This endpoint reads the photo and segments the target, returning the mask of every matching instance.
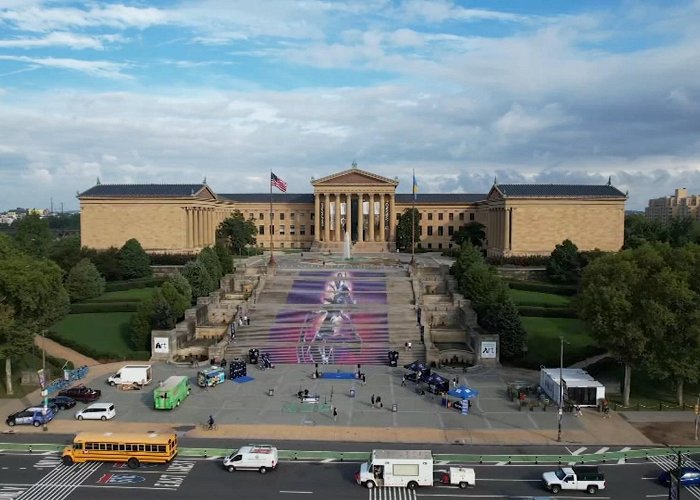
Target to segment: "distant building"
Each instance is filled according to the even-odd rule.
[[[622,246],[626,195],[611,185],[494,184],[488,193],[420,193],[416,195],[395,193],[399,181],[355,168],[310,181],[313,193],[273,193],[274,212],[270,215],[271,197],[269,193],[245,193],[217,194],[207,184],[175,185],[136,184],[132,185],[98,184],[80,194],[82,245],[99,249],[122,246],[127,239],[136,238],[149,252],[195,252],[214,243],[215,231],[219,224],[237,209],[258,227],[257,244],[268,250],[271,240],[276,248],[343,252],[345,234],[353,241],[353,252],[386,252],[395,250],[396,228],[399,214],[415,205],[419,213],[419,244],[423,249],[440,250],[453,247],[452,237],[455,231],[472,221],[484,224],[487,239],[485,248],[489,256],[547,255],[563,240],[570,239],[582,250],[618,251]]]
[[[690,217],[700,221],[700,195],[689,195],[687,188],[677,188],[674,195],[649,200],[649,203],[645,210],[645,215],[649,218],[664,223],[668,222],[671,218],[679,218]]]

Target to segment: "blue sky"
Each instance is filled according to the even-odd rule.
[[[354,160],[362,168],[400,180],[399,192],[409,192],[413,168],[423,192],[486,192],[496,176],[499,182],[606,183],[608,179],[631,196],[627,208],[641,209],[649,198],[671,194],[677,186],[700,192],[700,0],[645,2],[604,0],[573,1],[510,1],[270,0],[124,1],[0,0],[0,210],[21,206],[47,207],[51,198],[68,209],[77,208],[76,192],[90,188],[99,176],[102,183],[193,183],[205,178],[216,192],[267,192],[270,169],[289,183],[291,192],[310,192],[310,179],[348,168]]]

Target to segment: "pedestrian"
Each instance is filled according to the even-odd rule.
[[[408,351],[411,351],[412,347],[412,345],[411,341],[408,341],[407,344]]]
[[[208,419],[208,430],[213,430],[215,423],[214,419],[212,415],[210,415]]]
[[[239,326],[243,326],[243,319],[240,315],[238,319]]]
[[[409,344],[408,342],[405,342],[405,351],[408,351],[409,347],[408,348]]]
[[[337,409],[334,405],[333,410],[333,418],[334,422],[338,422],[337,421],[338,412]]]
[[[404,387],[406,386],[406,376],[404,375],[403,374],[401,382],[401,386]]]
[[[371,397],[371,403],[373,409],[375,406],[375,396],[373,393]]]
[[[246,316],[246,323],[249,327],[250,323],[250,317]]]
[[[582,415],[582,413],[580,405],[576,404],[575,407],[575,416],[577,417],[581,417]]]
[[[364,372],[362,374],[361,372],[361,377],[362,385],[366,385],[366,376]]]
[[[383,406],[383,404],[380,396],[376,396],[375,401],[375,402],[379,408],[382,408]]]

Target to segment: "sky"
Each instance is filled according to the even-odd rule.
[[[398,192],[409,193],[414,169],[421,192],[487,193],[495,178],[500,183],[611,183],[629,195],[627,209],[643,209],[649,198],[670,195],[678,186],[700,193],[700,0],[627,1],[619,0],[451,0],[230,0],[136,1],[0,0],[0,208],[64,206],[64,210],[78,209],[76,194],[100,183],[208,183],[216,193],[268,192],[270,170],[289,183],[289,192],[311,192],[310,180],[357,166],[400,181]]]

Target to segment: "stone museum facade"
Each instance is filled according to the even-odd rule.
[[[550,253],[556,245],[569,238],[582,250],[618,251],[623,243],[626,194],[611,185],[493,184],[489,192],[481,194],[454,193],[414,194],[396,194],[398,181],[355,167],[311,181],[312,193],[217,194],[206,184],[138,184],[120,185],[98,184],[80,194],[82,245],[99,249],[119,247],[130,238],[135,238],[150,252],[195,252],[214,243],[216,227],[237,209],[258,227],[257,244],[267,250],[272,243],[275,249],[304,249],[342,251],[347,232],[353,244],[353,253],[394,251],[398,215],[415,205],[420,214],[420,248],[435,250],[453,247],[452,234],[471,221],[484,224],[487,237],[486,249],[489,256],[541,255]]]

